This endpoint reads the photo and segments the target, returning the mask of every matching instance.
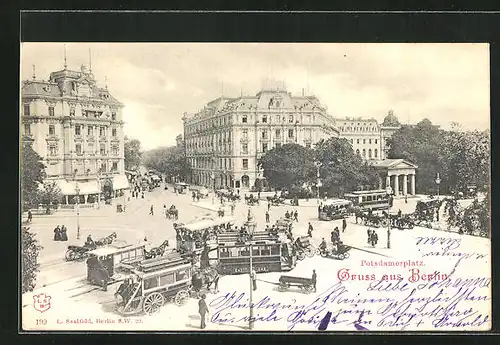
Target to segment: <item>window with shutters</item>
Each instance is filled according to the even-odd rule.
[[[53,125],[49,125],[49,135],[55,135],[55,126]]]
[[[248,168],[248,159],[244,159],[242,160],[243,170],[247,170]]]
[[[75,125],[75,135],[81,135],[81,126],[79,125]]]
[[[24,104],[24,115],[29,116],[30,114],[30,104]]]
[[[49,116],[53,116],[55,115],[54,111],[54,107],[53,106],[49,106],[48,110],[49,114]]]

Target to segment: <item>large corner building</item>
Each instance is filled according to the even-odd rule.
[[[111,181],[115,192],[128,188],[128,182],[124,172],[124,139],[122,113],[123,104],[113,97],[107,87],[98,87],[92,71],[84,64],[79,71],[64,69],[50,74],[49,81],[37,80],[34,75],[32,80],[23,81],[21,93],[21,134],[30,138],[34,149],[42,158],[46,167],[47,178],[56,182],[65,196],[66,202],[75,200],[75,195],[79,194],[81,203],[92,202],[101,190],[103,180]]]
[[[258,160],[266,151],[283,144],[294,143],[309,147],[320,140],[339,135],[334,118],[327,113],[325,108],[315,96],[294,96],[283,88],[263,89],[254,96],[242,96],[235,98],[220,97],[206,104],[203,109],[194,114],[184,114],[184,142],[187,156],[192,168],[191,183],[221,188],[228,187],[247,189],[253,187],[262,177],[262,171],[259,171]]]

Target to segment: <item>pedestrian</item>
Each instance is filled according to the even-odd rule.
[[[240,190],[238,188],[237,191],[238,196],[240,196]]]
[[[59,225],[58,224],[54,230],[54,241],[60,241],[61,239],[61,230]]]
[[[142,191],[141,196],[142,199],[144,199],[144,191]]]
[[[270,221],[270,215],[268,211],[266,211],[265,215],[266,223],[269,223]]]
[[[206,295],[204,294],[202,294],[200,299],[199,302],[199,313],[201,317],[201,323],[200,327],[201,329],[205,329],[206,327],[205,319],[205,315],[210,312],[209,311],[207,305],[205,301]]]
[[[151,205],[149,214],[152,215],[154,215],[154,210],[153,205]]]
[[[68,241],[67,233],[67,229],[65,225],[62,225],[60,234],[61,236],[60,240],[63,241]]]
[[[345,218],[344,218],[342,222],[342,232],[346,232],[345,231],[347,227],[347,222]]]
[[[195,192],[193,190],[192,194],[192,198],[193,202],[195,202],[196,196]]]
[[[406,193],[405,198],[405,203],[408,203],[408,196]]]
[[[31,210],[28,210],[28,217],[27,219],[28,223],[31,223],[32,219],[32,214]]]
[[[256,291],[257,289],[257,278],[256,273],[254,269],[252,269],[251,274],[252,283],[253,291]]]
[[[200,200],[200,194],[199,191],[196,195],[196,199],[198,203]]]
[[[268,212],[270,210],[271,206],[271,202],[269,201],[267,206]]]
[[[312,280],[314,291],[315,293],[316,291],[317,275],[315,270],[313,268]]]
[[[370,244],[371,236],[371,231],[372,231],[371,229],[367,229],[367,243]]]
[[[309,222],[308,225],[308,236],[311,237],[312,237],[312,233],[314,229],[313,228],[312,224]]]
[[[260,198],[261,192],[259,191],[258,190],[257,197],[259,200]]]
[[[235,203],[233,203],[235,202],[231,203],[230,210],[231,208],[231,215],[234,216],[235,207]]]
[[[285,216],[286,219],[289,219],[290,218],[290,214],[289,211],[286,211]]]
[[[298,222],[298,212],[299,211],[295,210],[294,215],[294,220]]]
[[[220,276],[218,275],[220,274],[217,274],[213,282],[214,284],[214,292],[217,293],[219,292],[218,285]]]

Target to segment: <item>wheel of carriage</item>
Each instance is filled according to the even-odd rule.
[[[77,259],[77,255],[76,254],[73,250],[69,249],[68,249],[65,254],[65,259],[68,261],[73,261]]]
[[[338,259],[343,260],[345,259],[345,253],[341,253],[337,254]]]
[[[190,296],[188,291],[184,290],[180,290],[175,296],[175,301],[176,305],[181,306],[187,303],[189,296]]]
[[[288,289],[289,285],[290,284],[284,283],[280,283],[278,287],[279,292],[280,291],[284,291]]]
[[[328,252],[326,250],[324,251],[320,251],[320,255],[324,258],[326,258],[328,256]]]
[[[310,258],[314,257],[315,253],[315,251],[313,249],[309,248],[308,249],[306,252],[306,256],[309,258]]]
[[[298,252],[297,255],[298,260],[300,260],[301,261],[305,259],[305,253],[301,251],[302,252]]]
[[[345,252],[344,254],[344,258],[346,259],[350,257],[350,256],[349,252]]]
[[[306,293],[311,293],[313,290],[313,286],[308,284],[306,285],[301,286],[301,289]]]
[[[146,297],[143,303],[143,309],[145,313],[145,314],[150,315],[157,313],[163,305],[165,300],[163,295],[162,294],[157,292],[153,292],[147,296]]]
[[[314,252],[316,256],[317,255],[320,255],[321,252],[319,248],[315,248]]]

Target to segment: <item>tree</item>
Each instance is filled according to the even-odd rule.
[[[41,249],[43,249],[39,244],[38,240],[35,238],[35,234],[29,231],[30,228],[24,227],[21,230],[21,255],[22,261],[21,265],[22,277],[22,294],[34,290],[36,283],[36,277],[39,270],[39,266],[37,262],[38,256]]]
[[[264,174],[270,186],[278,189],[285,188],[299,188],[305,183],[314,181],[316,169],[314,163],[314,154],[312,150],[297,144],[286,144],[266,152],[264,156],[259,160],[259,164],[264,170]]]
[[[140,141],[136,139],[130,139],[125,136],[124,143],[124,162],[126,170],[136,170],[141,163],[141,158],[142,154]]]
[[[441,154],[441,150],[443,143],[443,137],[445,132],[434,125],[428,119],[424,119],[415,126],[410,126],[404,125],[388,140],[390,148],[388,154],[388,158],[398,159],[402,158],[418,165],[418,178],[416,181],[416,188],[423,193],[435,193],[436,187],[435,179],[437,173],[443,171],[443,160]],[[448,187],[443,178],[443,182],[442,186],[445,190]]]
[[[183,180],[187,180],[187,179],[191,172],[191,167],[186,157],[184,147],[173,146],[171,147],[162,147],[148,151],[143,154],[143,164],[150,169],[156,170],[172,177],[178,177]]]
[[[346,192],[358,189],[361,185],[370,188],[374,187],[379,183],[379,178],[378,174],[374,168],[366,163],[360,156],[355,154],[351,145],[347,139],[343,138],[335,138],[333,137],[325,141],[321,140],[315,147],[315,159],[321,163],[320,170],[320,174],[323,184],[323,189],[333,196],[341,196]]]
[[[39,187],[46,175],[45,172],[45,166],[42,162],[42,158],[33,150],[31,141],[23,139],[21,153],[21,195],[23,208],[29,208],[37,205],[39,197]]]
[[[51,181],[47,181],[43,183],[43,188],[42,190],[38,189],[38,203],[47,204],[58,204],[60,203],[63,196],[63,195],[60,188],[59,187],[55,182]]]

